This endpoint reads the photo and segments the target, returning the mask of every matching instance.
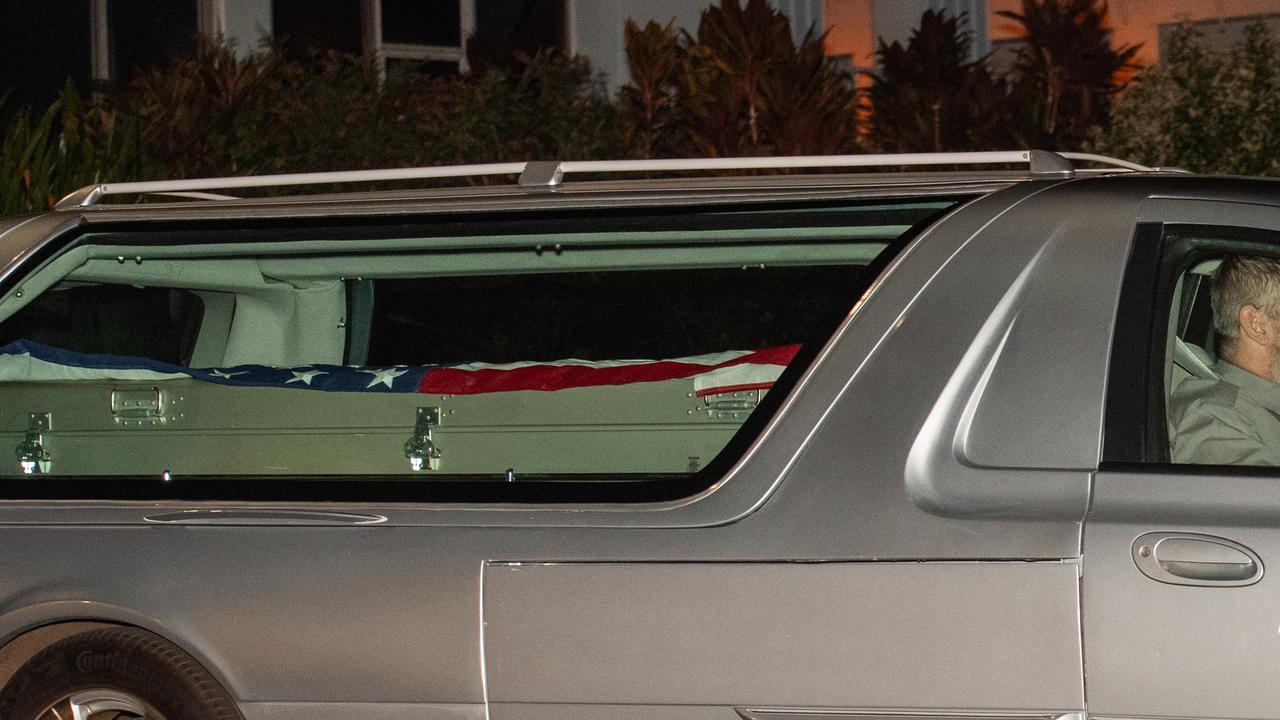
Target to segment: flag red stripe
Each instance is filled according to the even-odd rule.
[[[799,344],[760,350],[716,365],[708,365],[670,360],[661,360],[639,364],[608,367],[585,365],[538,365],[509,369],[483,369],[435,368],[427,372],[419,388],[420,393],[447,394],[470,394],[524,390],[548,391],[579,387],[658,381],[690,377],[716,369],[749,363],[787,365],[799,349]]]

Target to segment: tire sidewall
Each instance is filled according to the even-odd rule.
[[[93,689],[106,689],[125,693],[143,701],[168,720],[240,720],[241,716],[227,696],[202,667],[175,646],[149,633],[127,629],[89,632],[67,638],[41,651],[23,666],[0,692],[0,718],[7,720],[35,720],[52,705],[77,692]]]

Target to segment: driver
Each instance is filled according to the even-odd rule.
[[[1261,465],[1280,465],[1280,261],[1263,257],[1233,256],[1225,259],[1215,274],[1212,295],[1213,322],[1216,334],[1219,358],[1214,367],[1219,379],[1188,378],[1178,385],[1170,397],[1169,413],[1173,427],[1172,460],[1181,463]]]

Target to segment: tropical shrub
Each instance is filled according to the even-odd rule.
[[[823,54],[823,37],[809,31],[798,45],[793,41],[789,20],[764,0],[723,0],[702,12],[696,37],[682,32],[677,39],[669,27],[650,22],[643,30],[630,20],[626,32],[628,58],[633,80],[622,90],[624,121],[633,154],[645,157],[685,148],[707,157],[752,155],[844,153],[856,149],[855,90],[852,79]]]
[[[1187,27],[1172,38],[1166,64],[1147,73],[1119,98],[1109,128],[1096,136],[1098,150],[1156,166],[1179,166],[1193,171],[1250,175],[1280,175],[1280,41],[1269,33],[1264,24],[1249,25],[1241,42],[1227,51],[1217,52],[1207,49],[1199,32]]]
[[[920,24],[904,46],[898,41],[888,44],[880,41],[877,53],[880,68],[871,75],[868,112],[870,141],[879,150],[889,152],[933,152],[990,149],[1012,145],[1008,107],[1009,99],[1005,84],[991,75],[984,58],[970,60],[970,37],[964,26],[964,17],[952,17],[930,10],[923,14]]]
[[[46,211],[62,196],[78,188],[110,179],[138,177],[142,159],[137,141],[138,126],[132,117],[100,106],[86,104],[72,84],[68,83],[51,106],[37,117],[27,109],[21,109],[12,117],[0,141],[0,216]]]
[[[631,18],[624,25],[624,45],[632,81],[619,91],[623,128],[623,140],[633,155],[642,158],[683,155],[677,124],[682,121],[675,102],[687,59],[678,34],[673,28],[673,21],[663,26],[650,20],[643,29]]]
[[[510,70],[492,69],[478,77],[464,76],[453,80],[452,94],[437,100],[432,127],[419,127],[432,143],[436,163],[496,161],[579,159],[619,157],[624,153],[618,112],[586,59],[545,51],[520,61]]]
[[[1108,21],[1108,6],[1103,0],[1021,0],[1021,11],[1002,11],[997,14],[1015,21],[1022,28],[1023,37],[1012,82],[1010,116],[1029,119],[1029,132],[1023,130],[1026,145],[1046,149],[1075,149],[1108,120],[1113,99],[1130,76],[1140,68],[1134,61],[1141,45],[1113,46]]]
[[[141,121],[143,145],[149,165],[162,175],[184,177],[271,172],[278,167],[269,148],[281,126],[279,107],[289,64],[282,54],[271,51],[240,56],[230,45],[201,42],[194,56],[174,59],[169,64],[144,71],[112,102]]]

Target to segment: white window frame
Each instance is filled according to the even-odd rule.
[[[460,72],[468,72],[466,53],[469,38],[476,30],[476,0],[452,0],[459,3],[459,44],[455,46],[384,42],[382,30],[382,0],[360,0],[362,23],[362,50],[373,64],[381,81],[385,78],[388,59],[405,59],[456,63]],[[111,61],[108,10],[109,0],[90,0],[91,16],[91,73],[95,81],[111,81],[115,74]],[[227,0],[198,0],[198,31],[207,37],[225,36],[227,32]]]
[[[469,71],[466,56],[467,44],[476,27],[476,17],[475,0],[458,0],[460,21],[459,34],[460,41],[457,46],[402,43],[388,43],[384,41],[382,30],[382,0],[361,0],[362,30],[362,46],[366,55],[372,63],[380,81],[385,80],[388,59],[402,59],[456,63],[460,72]]]
[[[91,42],[91,77],[96,82],[108,82],[114,79],[117,74],[112,62],[110,47],[111,29],[109,23],[108,7],[110,0],[90,0]],[[212,38],[225,35],[227,26],[226,0],[198,0],[197,7],[198,27],[193,29],[205,36]]]
[[[110,37],[108,23],[108,0],[91,0],[91,73],[93,80],[105,82],[111,79]]]

